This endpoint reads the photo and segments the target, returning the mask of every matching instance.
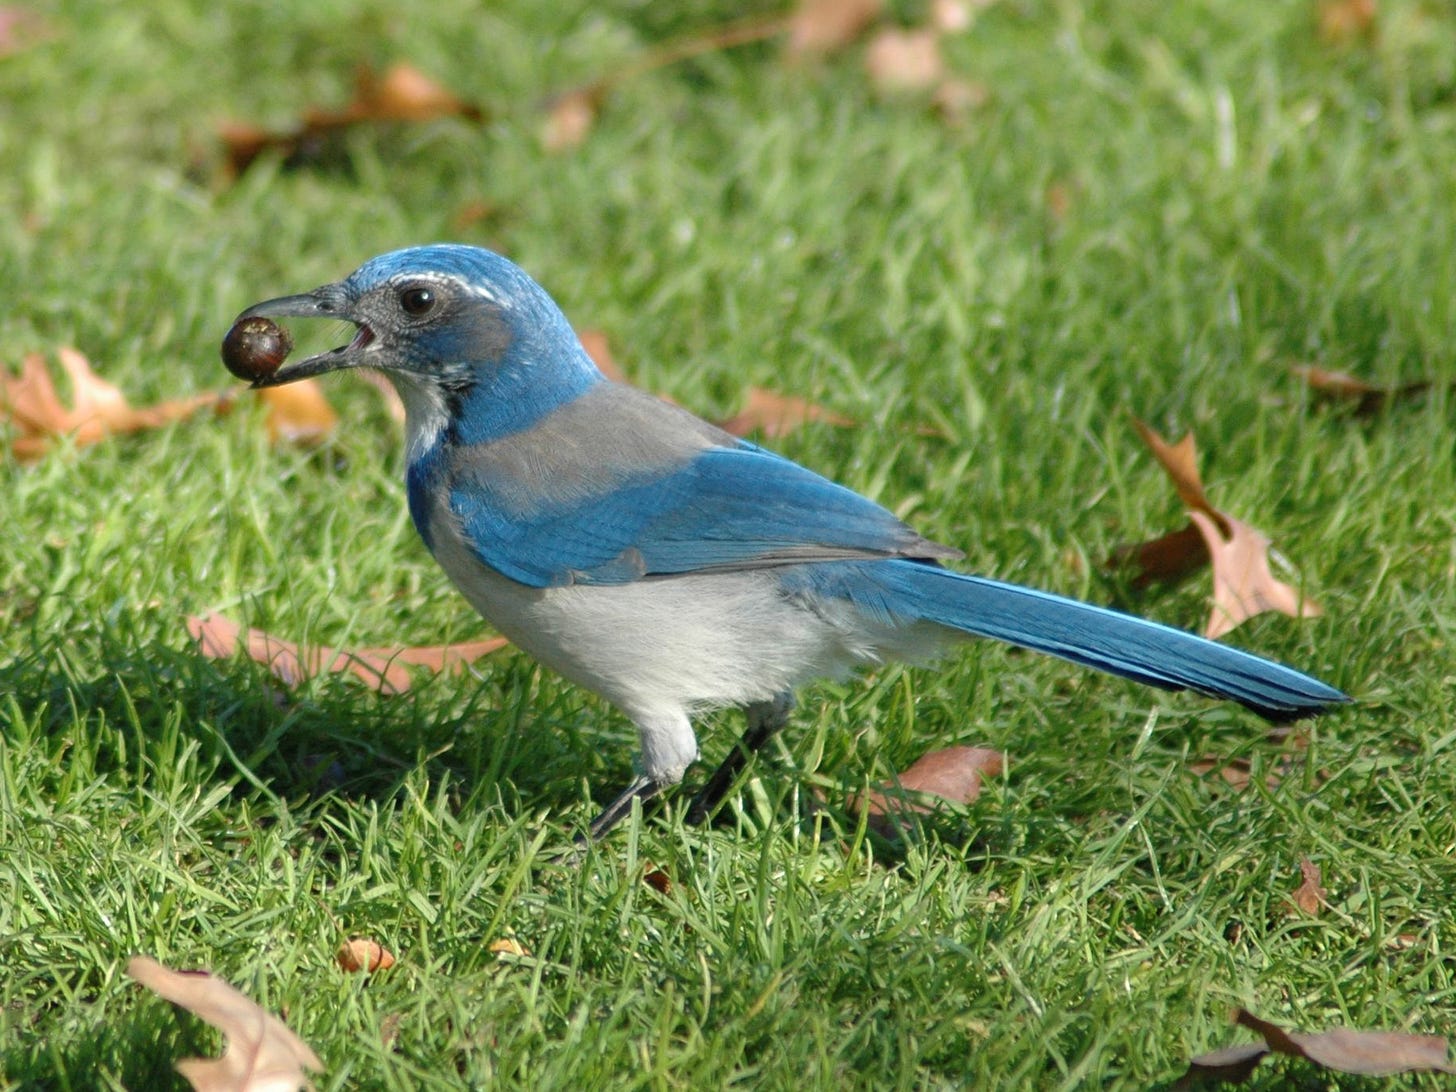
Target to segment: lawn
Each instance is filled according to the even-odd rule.
[[[632,381],[715,419],[736,412],[752,386],[807,398],[856,424],[805,423],[771,446],[877,499],[982,572],[1202,628],[1210,576],[1138,592],[1101,566],[1113,549],[1180,526],[1184,510],[1130,422],[1196,436],[1209,496],[1268,535],[1321,618],[1260,614],[1226,639],[1329,680],[1357,701],[1283,739],[1234,706],[1146,689],[997,645],[974,643],[936,669],[898,669],[804,690],[794,722],[712,829],[684,825],[682,799],[634,819],[572,869],[555,856],[631,775],[636,732],[620,714],[508,649],[387,698],[342,675],[285,688],[260,664],[200,656],[184,619],[212,611],[295,640],[333,646],[433,645],[491,633],[441,575],[408,522],[399,425],[357,375],[326,381],[340,426],[318,447],[272,443],[252,397],[158,428],[0,465],[0,1089],[184,1088],[173,1061],[219,1050],[218,1034],[125,977],[131,954],[219,973],[286,1020],[323,1058],[318,1088],[1147,1088],[1178,1078],[1192,1055],[1252,1036],[1228,1025],[1235,1006],[1308,1031],[1340,1025],[1445,1034],[1456,1024],[1456,467],[1450,342],[1456,309],[1456,16],[1434,0],[1384,0],[1372,26],[1343,32],[1293,0],[999,0],[940,42],[948,70],[985,97],[950,119],[922,91],[883,92],[866,76],[863,41],[813,63],[786,64],[781,38],[716,51],[616,79],[579,146],[550,152],[540,138],[552,94],[630,69],[644,52],[744,16],[741,4],[371,3],[53,2],[28,41],[1,59],[0,366],[74,345],[137,405],[239,386],[220,366],[217,347],[237,311],[260,299],[315,287],[396,246],[450,239],[504,251],[546,286],[578,327],[602,331]],[[297,164],[271,152],[229,178],[217,128],[230,118],[278,129],[349,100],[357,67],[402,61],[482,108],[485,118],[356,125]],[[952,743],[996,747],[1008,761],[974,804],[934,817],[897,843],[869,837],[845,798]],[[1365,412],[1320,398],[1292,369],[1311,364],[1386,385],[1431,379],[1431,388]],[[341,973],[334,952],[350,935],[379,939],[399,961],[373,977]],[[717,761],[741,725],[730,712],[700,721],[705,759]],[[1326,1086],[1308,1063],[1272,1061],[1255,1084]],[[1290,903],[1306,860],[1319,868],[1325,901],[1307,914]],[[883,22],[920,25],[926,6],[905,2]]]

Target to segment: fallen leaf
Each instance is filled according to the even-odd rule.
[[[928,814],[934,810],[933,805],[912,800],[908,794],[924,793],[964,806],[978,798],[984,776],[996,777],[1004,770],[1005,757],[994,749],[965,746],[953,746],[924,754],[895,779],[895,784],[854,796],[850,803],[851,811],[863,810],[867,814],[870,827],[884,837],[894,837],[900,822],[912,814]]]
[[[602,331],[594,329],[577,330],[577,335],[584,349],[600,371],[610,380],[620,383],[627,382],[624,372],[615,360],[610,350],[607,335]]]
[[[857,39],[879,15],[883,8],[883,0],[800,0],[790,19],[786,55],[792,60],[824,56],[842,49]]]
[[[392,1050],[398,1035],[400,1026],[403,1021],[403,1014],[399,1012],[393,1012],[384,1016],[380,1023],[379,1032],[379,1040],[382,1047],[386,1050]]]
[[[1428,391],[1432,385],[1431,380],[1417,380],[1386,387],[1375,385],[1344,372],[1303,365],[1292,367],[1292,372],[1304,381],[1313,392],[1328,400],[1354,403],[1353,411],[1358,416],[1368,416],[1377,412],[1389,402],[1406,399]]]
[[[990,90],[982,83],[958,78],[946,78],[939,83],[931,97],[932,104],[948,122],[957,123],[964,121],[971,115],[985,106],[990,100]]]
[[[354,100],[336,116],[325,112],[315,115],[325,123],[381,120],[419,122],[455,116],[477,121],[482,119],[481,109],[455,95],[436,81],[409,64],[395,63],[380,76],[367,66],[361,67],[357,74]]]
[[[1190,431],[1175,444],[1171,444],[1140,419],[1134,418],[1133,423],[1136,430],[1170,478],[1180,498],[1188,508],[1203,512],[1221,521],[1222,517],[1208,501],[1197,465],[1196,443]]]
[[[172,970],[145,956],[134,956],[127,964],[128,975],[170,1002],[181,1006],[222,1032],[227,1042],[222,1056],[216,1059],[191,1058],[178,1061],[175,1068],[200,1092],[282,1092],[310,1087],[304,1071],[324,1068],[316,1053],[286,1025],[227,982],[205,971],[181,972]]]
[[[1292,586],[1275,578],[1271,571],[1268,557],[1270,541],[1254,528],[1227,515],[1223,516],[1227,538],[1212,517],[1202,511],[1193,511],[1190,518],[1203,536],[1211,558],[1214,580],[1214,605],[1204,634],[1212,640],[1229,632],[1246,619],[1267,611],[1277,611],[1296,618],[1318,617],[1324,612],[1316,602],[1303,596]]]
[[[1257,1043],[1239,1044],[1203,1054],[1190,1060],[1188,1071],[1172,1086],[1176,1089],[1185,1089],[1204,1084],[1223,1083],[1237,1084],[1246,1080],[1269,1051],[1265,1045]]]
[[[1202,534],[1191,522],[1184,527],[1144,543],[1116,546],[1104,565],[1111,569],[1131,569],[1134,574],[1130,585],[1135,589],[1142,589],[1155,582],[1176,583],[1210,563],[1210,556]]]
[[[601,96],[594,86],[567,92],[554,98],[547,108],[546,117],[542,124],[540,138],[543,149],[553,154],[577,147],[585,140],[594,124],[601,104]]]
[[[810,422],[819,422],[839,427],[853,427],[857,422],[799,397],[779,394],[757,387],[749,387],[744,407],[738,414],[718,424],[726,431],[738,436],[743,436],[756,431],[768,438],[779,438]]]
[[[482,109],[461,99],[409,64],[397,63],[380,75],[367,65],[357,71],[353,99],[339,110],[309,108],[295,127],[276,132],[249,123],[223,122],[217,132],[226,152],[228,169],[233,176],[241,175],[264,151],[277,151],[295,165],[320,159],[320,149],[344,129],[364,123],[385,122],[415,123],[447,117],[458,117],[478,122],[484,118]]]
[[[22,7],[10,5],[0,6],[0,58],[8,57],[31,47],[53,36],[53,31],[47,22],[38,14]]]
[[[1318,23],[1319,35],[1325,42],[1335,45],[1348,45],[1358,40],[1372,38],[1376,32],[1377,0],[1320,0],[1318,11]]]
[[[889,27],[879,30],[867,47],[864,62],[871,83],[878,91],[888,93],[923,91],[934,87],[945,77],[945,65],[941,54],[939,34],[933,29],[903,29]]]
[[[1329,906],[1326,900],[1327,892],[1321,884],[1321,869],[1307,858],[1300,858],[1300,867],[1302,882],[1289,899],[1295,907],[1306,916],[1316,916],[1322,907]]]
[[[530,950],[514,938],[501,938],[491,942],[488,946],[488,951],[500,957],[510,957],[525,958],[531,955]]]
[[[1241,1008],[1235,1014],[1235,1022],[1260,1034],[1271,1051],[1306,1059],[1338,1072],[1371,1076],[1385,1076],[1414,1071],[1456,1073],[1456,1067],[1449,1062],[1449,1045],[1443,1037],[1400,1032],[1370,1031],[1337,1027],[1322,1033],[1308,1033],[1288,1031]]]
[[[406,416],[404,406],[397,391],[388,378],[376,369],[361,369],[360,373],[364,380],[378,391],[385,405],[386,411],[392,420],[398,423],[404,423]]]
[[[340,945],[335,957],[340,968],[347,973],[357,973],[362,971],[368,973],[390,969],[396,962],[394,955],[377,941],[368,938],[354,937]]]
[[[96,375],[85,356],[73,347],[58,348],[57,356],[73,390],[70,409],[63,402],[42,356],[35,352],[24,357],[19,375],[0,369],[0,423],[8,423],[16,430],[10,446],[19,459],[33,459],[43,454],[54,436],[69,436],[77,446],[93,444],[109,436],[154,428],[190,416],[202,408],[219,406],[226,400],[222,394],[208,393],[133,409],[119,389]]]
[[[218,614],[201,617],[187,616],[187,630],[206,658],[221,660],[231,659],[241,650],[251,659],[266,666],[284,684],[291,687],[308,678],[325,673],[349,672],[380,693],[391,695],[405,692],[412,682],[406,665],[426,667],[434,671],[456,670],[507,644],[503,637],[465,644],[414,648],[339,650],[324,646],[316,647],[302,646],[256,629],[244,629]]]
[[[270,441],[276,444],[282,442],[307,446],[321,443],[332,434],[337,425],[338,417],[325,396],[321,385],[314,379],[305,379],[292,383],[260,389],[256,393],[267,409],[265,422]]]

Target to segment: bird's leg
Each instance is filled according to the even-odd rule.
[[[703,823],[722,800],[749,759],[769,741],[788,721],[796,700],[791,692],[785,691],[778,694],[768,701],[751,704],[745,710],[747,725],[744,733],[693,800],[686,815],[686,821],[695,824]]]
[[[644,803],[665,788],[664,784],[645,774],[640,774],[591,822],[585,837],[577,840],[595,842],[601,840],[611,829],[630,813],[633,801],[641,799]]]

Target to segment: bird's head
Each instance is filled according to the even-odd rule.
[[[440,244],[397,250],[369,260],[347,278],[306,293],[268,300],[246,309],[237,319],[297,317],[339,319],[355,324],[356,334],[347,344],[253,377],[253,387],[270,387],[338,370],[359,367],[376,368],[390,378],[405,400],[406,409],[457,414],[472,396],[487,395],[489,403],[514,403],[520,412],[560,402],[602,378],[550,296],[514,263],[488,250],[462,245]]]

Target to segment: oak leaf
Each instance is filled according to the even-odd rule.
[[[1321,871],[1318,865],[1306,858],[1301,858],[1299,863],[1302,880],[1300,885],[1290,897],[1290,902],[1302,913],[1309,916],[1315,916],[1322,907],[1328,906],[1326,899],[1327,891],[1321,884]]]
[[[945,64],[941,53],[939,33],[932,28],[903,29],[887,27],[880,30],[870,42],[866,50],[864,62],[871,84],[879,91],[888,93],[922,91],[936,87],[945,78]]]
[[[381,694],[392,695],[408,690],[412,682],[406,666],[422,666],[434,671],[456,670],[508,644],[500,637],[464,644],[407,648],[337,649],[325,646],[303,646],[254,628],[245,629],[216,613],[203,617],[189,616],[186,620],[188,632],[206,658],[222,660],[234,657],[240,650],[256,662],[264,665],[287,686],[293,686],[306,679],[324,673],[351,673]]]
[[[396,958],[388,949],[373,939],[361,937],[352,937],[340,945],[335,955],[335,959],[340,968],[347,973],[374,972],[388,969],[395,964]]]
[[[256,393],[267,409],[265,422],[270,441],[309,445],[321,443],[332,434],[338,423],[337,414],[325,396],[321,385],[314,379],[304,379],[299,381],[279,386],[259,389]]]
[[[743,409],[732,417],[719,423],[724,430],[738,436],[743,436],[756,431],[768,438],[778,438],[786,435],[805,423],[818,422],[840,427],[853,427],[856,421],[799,397],[779,394],[757,387],[749,387]]]
[[[1227,515],[1223,516],[1227,537],[1210,515],[1194,510],[1189,517],[1202,535],[1211,559],[1214,581],[1214,605],[1204,632],[1207,637],[1215,639],[1229,632],[1246,619],[1267,611],[1277,611],[1293,617],[1311,618],[1322,615],[1322,608],[1314,601],[1301,595],[1294,587],[1274,577],[1269,564],[1270,541],[1254,528]]]
[[[914,814],[930,814],[934,809],[935,803],[915,800],[913,794],[923,794],[959,805],[969,804],[978,798],[985,776],[999,776],[1005,765],[1004,755],[994,749],[966,746],[952,746],[924,754],[894,779],[894,783],[856,796],[851,802],[851,810],[864,810],[869,826],[885,838],[894,837],[901,823]]]
[[[357,70],[353,98],[340,109],[309,108],[294,127],[278,131],[243,122],[227,121],[218,126],[218,134],[226,153],[227,169],[233,176],[240,175],[265,151],[278,151],[294,166],[322,158],[321,149],[342,131],[362,123],[383,122],[419,122],[452,116],[478,122],[484,118],[481,108],[458,97],[408,63],[397,63],[379,74],[366,65]]]
[[[1389,402],[1407,399],[1426,392],[1433,386],[1431,380],[1416,380],[1389,386],[1376,385],[1345,372],[1321,368],[1313,365],[1300,365],[1290,369],[1317,395],[1327,400],[1351,403],[1356,416],[1368,416],[1377,412]]]
[[[97,376],[86,357],[73,347],[58,348],[57,357],[70,382],[72,395],[69,408],[60,395],[42,356],[35,353],[25,355],[18,375],[0,368],[0,423],[8,423],[15,431],[10,446],[20,460],[40,457],[55,437],[68,435],[77,446],[95,443],[111,435],[154,428],[188,417],[203,408],[220,406],[225,396],[212,392],[140,408],[132,407],[119,388]]]
[[[786,53],[791,60],[824,56],[842,49],[851,44],[875,21],[883,8],[883,0],[799,0],[790,20]]]
[[[1277,1053],[1307,1060],[1337,1073],[1383,1076],[1422,1071],[1456,1074],[1449,1057],[1449,1046],[1444,1037],[1401,1032],[1373,1031],[1336,1027],[1320,1034],[1289,1031],[1241,1008],[1234,1013],[1234,1022],[1260,1034],[1265,1043],[1238,1045],[1195,1057],[1178,1085],[1183,1088],[1207,1081],[1239,1082],[1246,1079],[1266,1053]]]
[[[214,1059],[190,1058],[176,1062],[176,1068],[198,1092],[285,1092],[310,1087],[304,1070],[318,1071],[324,1067],[314,1051],[280,1020],[224,980],[204,971],[179,972],[168,968],[149,957],[136,955],[127,964],[127,974],[165,999],[184,1008],[221,1031],[228,1042],[221,1057]]]

